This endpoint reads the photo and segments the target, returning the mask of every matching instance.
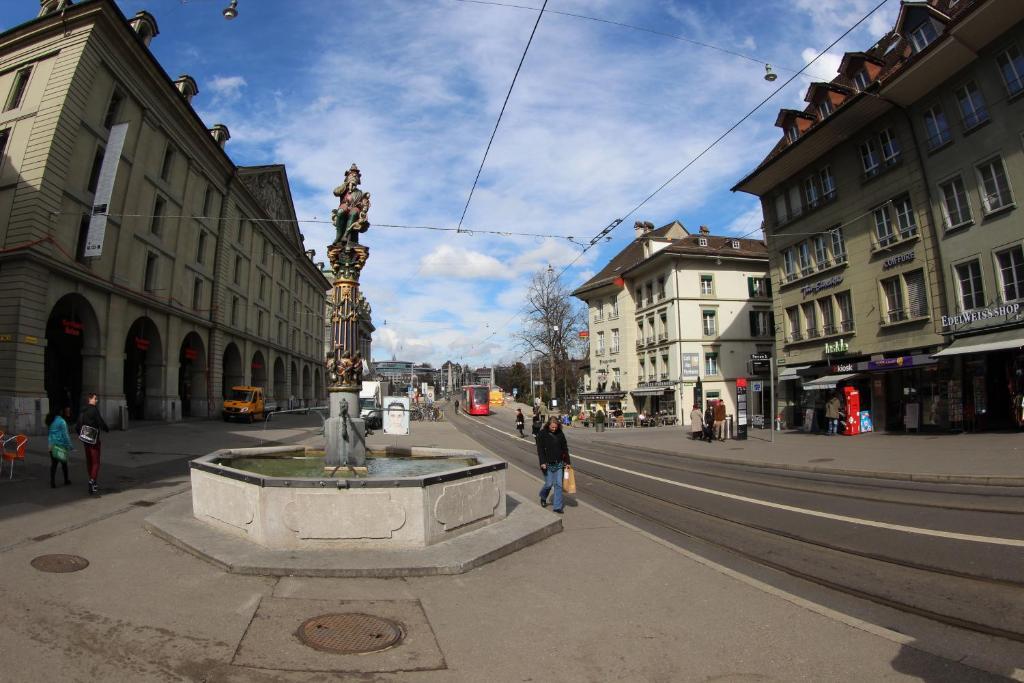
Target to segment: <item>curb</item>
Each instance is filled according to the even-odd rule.
[[[924,473],[890,472],[817,467],[813,466],[713,457],[667,450],[623,442],[611,442],[594,438],[590,443],[610,446],[635,448],[655,453],[708,462],[763,469],[769,469],[817,474],[927,483],[938,483],[964,485],[1024,487],[1024,476],[978,475],[960,475]]]

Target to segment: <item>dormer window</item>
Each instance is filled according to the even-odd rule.
[[[853,75],[853,80],[858,90],[863,91],[867,89],[870,84],[870,78],[866,70],[867,69],[860,69]]]
[[[818,103],[817,108],[819,118],[823,120],[833,113],[834,109],[833,105],[830,99],[826,96],[822,101]]]
[[[732,240],[731,243],[731,247],[734,249],[740,249],[740,244],[739,240]]]
[[[698,240],[698,245],[702,247],[707,247],[708,245],[708,241],[706,237],[699,237]]]
[[[787,138],[791,143],[796,141],[799,136],[799,129],[795,123],[786,128],[786,132]]]
[[[938,33],[932,21],[927,19],[916,28],[910,32],[910,40],[914,53],[920,52],[926,47],[938,38]]]

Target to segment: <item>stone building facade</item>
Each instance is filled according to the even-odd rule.
[[[219,414],[221,397],[233,384],[260,384],[274,397],[312,404],[325,396],[322,348],[324,278],[305,251],[283,166],[238,168],[224,152],[229,130],[221,124],[209,131],[190,105],[199,88],[188,75],[172,81],[152,55],[148,45],[159,33],[155,18],[142,11],[129,21],[110,0],[92,0],[80,3],[44,2],[39,17],[0,35],[0,247],[0,425],[8,431],[41,432],[45,414],[69,404],[76,414],[87,392],[98,392],[102,412],[112,426],[132,420],[170,420]]]
[[[770,353],[773,347],[771,293],[767,279],[768,256],[762,241],[714,236],[704,227],[694,236],[677,222],[655,229],[648,223],[637,223],[635,239],[592,278],[572,293],[587,304],[589,316],[590,372],[579,398],[584,407],[670,417],[677,422],[688,422],[691,405],[715,398],[725,401],[729,415],[736,414],[736,379],[751,377],[747,363],[752,353]],[[766,392],[750,404],[751,422],[764,423],[763,409],[770,404]]]
[[[903,3],[895,27],[867,51],[846,53],[835,80],[809,86],[804,110],[781,110],[777,122],[784,136],[757,169],[732,188],[760,196],[775,288],[776,336],[788,424],[805,424],[831,391],[854,387],[874,430],[906,431],[971,429],[1020,425],[1024,395],[1024,317],[1019,308],[1024,299],[1024,229],[1014,197],[1024,185],[1022,106],[1024,63],[1024,4],[1010,0],[936,0]]]

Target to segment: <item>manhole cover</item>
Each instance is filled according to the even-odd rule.
[[[817,463],[830,462],[834,461],[834,458],[817,458],[815,459],[811,459],[807,461],[810,463]]]
[[[298,628],[297,635],[305,645],[321,651],[344,654],[352,654],[376,652],[392,647],[401,641],[403,634],[400,624],[388,619],[360,613],[336,613],[321,615],[307,620]]]
[[[62,554],[51,554],[36,557],[31,561],[31,565],[36,569],[43,572],[58,573],[67,573],[79,571],[89,566],[89,561],[82,557],[74,555]]]

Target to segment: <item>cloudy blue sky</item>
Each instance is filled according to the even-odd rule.
[[[207,124],[225,123],[233,134],[227,150],[238,165],[286,164],[299,218],[324,221],[336,201],[330,193],[353,161],[361,167],[364,189],[372,193],[371,230],[362,240],[372,248],[362,285],[375,313],[374,356],[440,363],[448,359],[478,364],[517,359],[513,340],[530,275],[551,263],[558,271],[578,257],[581,249],[566,239],[445,233],[378,226],[382,224],[453,227],[457,225],[506,92],[537,17],[537,10],[458,0],[239,0],[239,18],[229,23],[220,16],[227,0],[118,0],[127,17],[144,8],[156,16],[161,31],[150,47],[171,77],[188,72],[201,89],[193,104]],[[872,0],[551,0],[547,9],[605,19],[606,23],[548,12],[542,18],[464,221],[464,227],[570,236],[584,243],[611,221],[629,211],[876,4]],[[562,276],[571,288],[581,283],[633,238],[632,222],[646,219],[658,225],[677,219],[692,230],[705,223],[716,234],[759,234],[760,212],[753,197],[729,193],[729,187],[759,162],[780,136],[773,124],[779,107],[801,107],[808,82],[833,76],[842,51],[867,49],[892,25],[900,3],[890,0],[870,20],[816,64],[613,233],[613,239],[586,253]],[[721,47],[772,63],[781,77],[774,85],[764,81],[761,64],[688,42],[607,23],[627,23]],[[330,225],[310,221],[302,226],[308,246],[321,255],[332,238]],[[8,2],[3,20],[13,25],[33,17],[39,5],[33,0]],[[539,8],[543,0],[509,0]]]

